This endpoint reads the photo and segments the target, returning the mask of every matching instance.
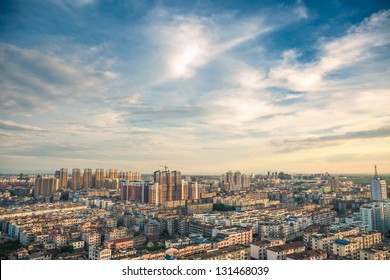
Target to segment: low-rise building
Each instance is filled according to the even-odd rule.
[[[53,236],[53,242],[55,243],[57,248],[60,248],[66,245],[67,243],[67,236],[60,234],[56,234],[58,235]]]
[[[249,245],[252,241],[252,230],[251,228],[241,227],[234,227],[230,228],[227,228],[217,229],[212,233],[216,232],[215,236],[219,241],[215,242],[214,245],[215,248],[222,248],[240,244],[241,245]]]
[[[95,232],[92,232],[88,233],[83,233],[82,236],[82,240],[84,241],[87,248],[93,247],[97,247],[101,245],[101,236],[99,233]]]
[[[295,253],[304,252],[305,248],[304,244],[300,242],[291,242],[293,243],[289,243],[272,247],[268,248],[267,251],[267,260],[286,260],[288,255]]]
[[[68,245],[72,246],[75,250],[79,249],[84,248],[85,244],[85,241],[76,239],[74,240],[68,240]]]
[[[382,237],[381,233],[369,233],[371,234],[366,234],[354,236],[349,236],[342,239],[335,239],[332,243],[332,252],[334,255],[338,255],[342,257],[345,257],[349,259],[360,259],[360,250],[363,249],[369,248],[375,245],[380,243],[382,241]]]
[[[111,249],[116,251],[119,250],[123,248],[125,249],[130,248],[134,248],[134,243],[133,239],[127,238],[123,238],[105,241],[104,246],[106,248]]]
[[[284,240],[283,240],[277,239],[279,240],[273,240],[267,241],[269,240],[259,241],[253,242],[250,246],[251,258],[256,259],[262,260],[266,260],[267,258],[267,250],[268,248],[276,246],[285,244]]]
[[[369,248],[360,250],[360,260],[390,260],[390,243],[384,242],[373,246]]]
[[[89,259],[94,260],[109,260],[111,257],[111,249],[108,249],[100,246],[98,247],[90,247],[89,250]]]

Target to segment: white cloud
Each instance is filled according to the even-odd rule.
[[[296,6],[294,10],[295,12],[299,17],[300,18],[307,19],[308,17],[308,11],[303,1],[301,0],[297,0],[296,2]]]
[[[39,127],[26,124],[18,123],[13,121],[5,120],[0,120],[0,128],[12,130],[22,130],[41,131],[45,131],[45,129]]]
[[[100,62],[101,58],[94,52],[89,54],[97,59],[99,62],[85,62],[85,60],[92,60],[91,57],[87,57],[85,52],[83,52],[83,60],[81,60],[77,51],[68,50],[61,56],[51,51],[23,48],[8,44],[0,44],[0,68],[3,74],[0,78],[1,84],[1,88],[3,93],[1,97],[3,108],[15,108],[15,105],[19,105],[21,110],[26,108],[30,111],[45,108],[49,108],[53,109],[58,105],[58,101],[69,103],[75,102],[79,102],[81,98],[87,98],[94,97],[95,100],[99,98],[98,93],[102,93],[106,89],[102,86],[103,80],[114,80],[118,75],[111,71],[104,71],[98,70],[104,63]],[[72,56],[67,53],[72,51]]]
[[[320,52],[320,58],[313,62],[301,63],[296,59],[300,56],[295,50],[289,50],[284,53],[282,63],[276,67],[271,69],[269,75],[275,85],[284,86],[297,91],[315,91],[323,89],[324,85],[324,76],[330,72],[349,66],[375,55],[375,48],[389,44],[390,40],[390,31],[388,27],[390,24],[390,10],[386,10],[377,13],[366,19],[360,24],[350,29],[346,35],[329,42],[323,42],[319,48]]]
[[[179,16],[173,16],[168,20],[164,11],[160,9],[153,13],[153,17],[158,17],[151,25],[149,32],[159,46],[163,46],[162,56],[168,72],[168,78],[177,79],[183,78],[185,79],[194,76],[199,68],[206,64],[219,55],[264,33],[270,30],[269,26],[264,26],[261,17],[255,18],[251,18],[239,21],[233,21],[233,15],[225,15],[209,17]]]

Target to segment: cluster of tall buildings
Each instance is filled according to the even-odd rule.
[[[86,189],[119,189],[121,180],[132,180],[141,181],[141,174],[138,172],[130,172],[132,171],[125,172],[121,171],[119,172],[115,169],[103,170],[105,169],[96,169],[94,174],[90,168],[85,168],[83,174],[79,168],[73,168],[70,175],[67,168],[62,168],[59,170],[55,171],[55,177],[48,176],[44,177],[38,175],[35,180],[34,197],[49,196],[60,189],[70,189],[74,191]]]
[[[168,170],[162,171],[159,170],[154,172],[153,182],[130,180],[122,180],[121,195],[122,200],[129,200],[144,203],[149,203],[157,205],[162,205],[167,202],[193,200],[195,200],[200,198],[199,186],[197,182],[190,182],[183,180],[180,171],[172,171]]]
[[[239,171],[237,171],[233,173],[232,171],[228,171],[226,174],[222,174],[221,179],[221,189],[225,191],[231,191],[245,189],[249,188],[250,183],[250,179],[247,175],[243,174]]]
[[[93,173],[91,168],[85,168],[82,174],[79,168],[73,168],[70,180],[69,179],[68,168],[62,168],[55,172],[55,177],[59,179],[59,188],[76,190],[93,188],[104,189],[104,188],[111,189],[118,189],[120,184],[120,180],[141,180],[141,174],[138,172],[130,172],[132,171],[125,172],[114,169],[105,170],[99,168],[95,170],[95,173]]]

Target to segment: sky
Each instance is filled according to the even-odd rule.
[[[113,168],[151,173],[163,165],[186,174],[220,174],[230,170],[248,173],[262,173],[270,170],[298,173],[373,173],[376,164],[380,173],[390,173],[390,1],[240,1],[218,0],[213,1],[69,0],[2,0],[0,4],[0,172],[53,172],[61,168]]]

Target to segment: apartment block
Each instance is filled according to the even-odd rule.
[[[252,242],[254,243],[250,244],[250,248],[251,258],[261,260],[266,260],[267,258],[267,249],[271,247],[277,246],[285,244],[284,240],[279,240],[272,240],[268,241],[268,240]]]
[[[98,247],[93,247],[89,248],[89,259],[92,260],[109,260],[111,257],[111,250],[100,246]]]
[[[277,246],[271,247],[267,249],[267,260],[286,260],[288,255],[305,251],[305,247],[303,243],[299,242],[291,242],[293,243],[289,243]]]

